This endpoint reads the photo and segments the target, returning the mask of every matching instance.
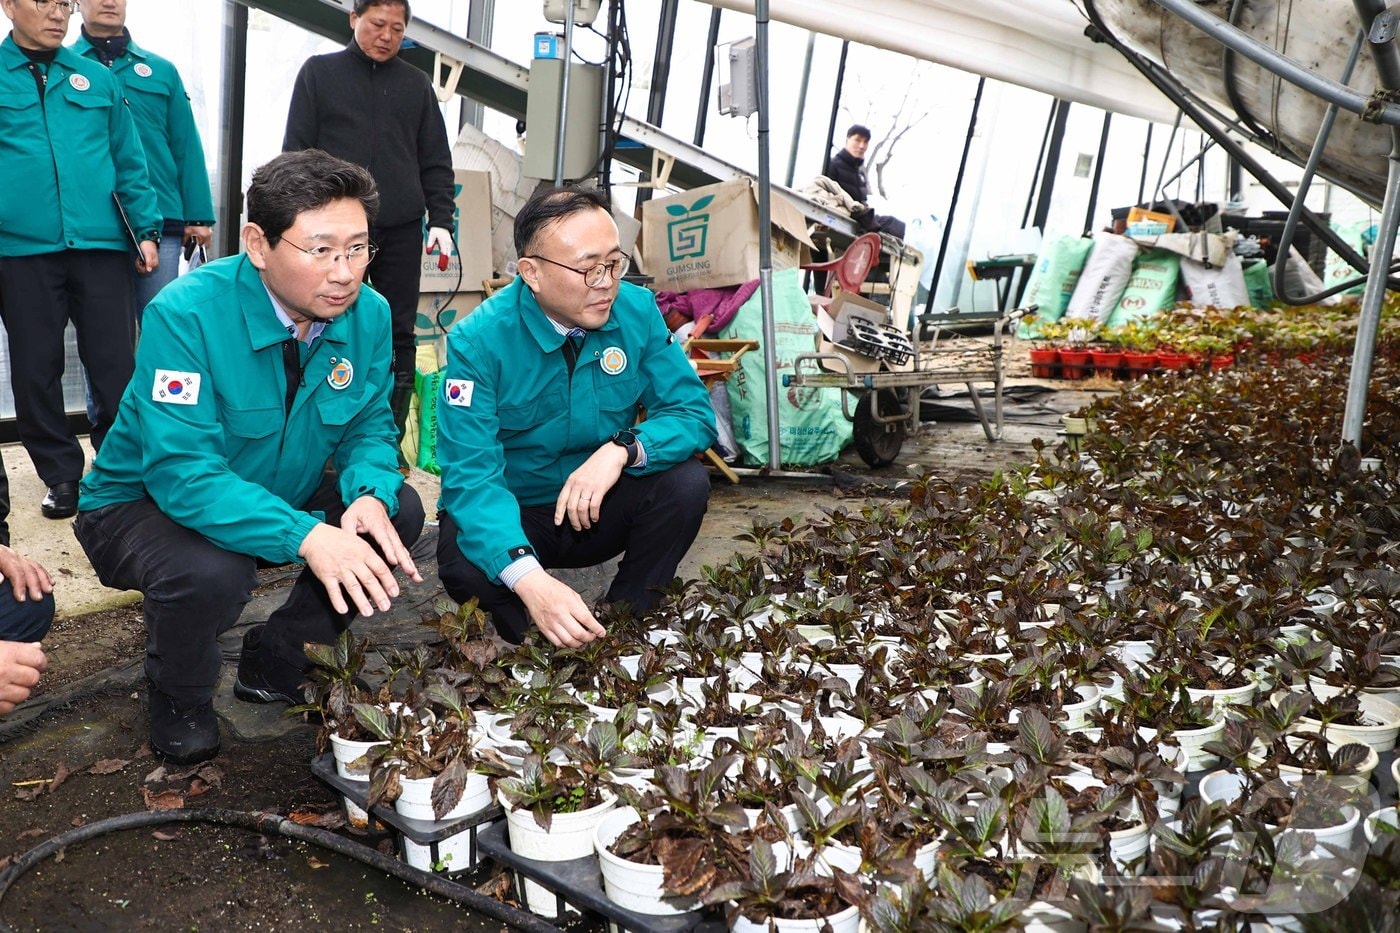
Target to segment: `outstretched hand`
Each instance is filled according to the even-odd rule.
[[[298,552],[313,573],[325,586],[333,607],[340,613],[350,612],[351,603],[362,615],[371,616],[376,608],[387,612],[400,591],[390,564],[400,567],[414,582],[422,582],[421,576],[389,519],[384,505],[372,496],[363,496],[348,506],[339,527],[323,523],[318,523],[305,538]],[[362,535],[368,536],[378,544],[386,557],[381,557]]]
[[[6,715],[28,698],[33,687],[37,685],[47,665],[47,659],[39,642],[28,643],[0,641],[0,716]]]
[[[563,647],[578,647],[607,633],[596,620],[579,594],[566,584],[542,569],[528,573],[516,583],[514,592],[523,602],[531,620],[553,645]]]

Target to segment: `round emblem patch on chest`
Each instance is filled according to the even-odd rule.
[[[351,362],[343,359],[335,363],[326,380],[333,389],[342,390],[348,387],[353,379],[353,368]]]
[[[626,370],[628,360],[625,353],[620,347],[612,346],[605,349],[601,356],[601,367],[604,372],[610,375],[617,375]]]
[[[134,73],[142,78],[150,77],[153,73],[152,69],[147,63],[138,63],[133,68]]]
[[[69,82],[74,89],[81,92],[90,89],[90,81],[86,76],[75,73],[70,75]]]

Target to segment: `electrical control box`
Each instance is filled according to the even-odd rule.
[[[758,110],[758,95],[756,49],[755,40],[751,37],[718,46],[716,60],[719,66],[718,108],[721,114],[746,118]]]
[[[592,24],[600,11],[602,0],[573,0],[575,10],[574,15],[574,21],[575,25],[587,26]],[[543,11],[545,19],[552,23],[563,24],[566,20],[567,8],[564,4],[569,0],[545,0]]]
[[[564,151],[563,178],[567,181],[582,179],[592,175],[600,158],[604,71],[601,66],[570,63],[568,103],[564,128]],[[560,97],[563,60],[550,58],[536,58],[531,63],[527,109],[523,173],[530,177],[552,180],[555,174],[556,154],[555,145],[561,101]]]

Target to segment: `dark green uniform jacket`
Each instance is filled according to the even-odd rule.
[[[346,313],[331,321],[307,353],[302,345],[303,378],[289,415],[285,411],[286,375],[281,344],[292,338],[279,319],[257,269],[242,255],[212,262],[166,287],[146,309],[133,377],[91,473],[82,481],[80,507],[84,511],[149,496],[174,522],[198,532],[226,550],[284,563],[296,559],[302,541],[321,517],[299,509],[317,487],[328,458],[333,458],[344,503],[373,494],[395,515],[403,476],[397,471],[396,431],[388,399],[392,378],[389,310],[384,299],[366,286]]]
[[[209,224],[215,217],[204,153],[187,92],[174,65],[166,59],[145,50],[132,41],[128,43],[126,53],[112,63],[110,71],[120,82],[145,151],[148,172],[161,215],[168,221]],[[100,65],[97,51],[84,36],[70,47],[76,53]]]
[[[708,448],[717,435],[708,393],[678,342],[668,330],[649,290],[623,282],[607,325],[586,333],[571,377],[562,348],[566,338],[555,330],[519,276],[495,294],[450,333],[443,396],[439,401],[439,463],[442,475],[442,505],[461,528],[457,541],[465,557],[494,579],[513,561],[510,549],[528,545],[519,517],[520,508],[553,503],[569,476],[617,431],[633,426],[641,409],[647,413],[636,431],[647,455],[646,465],[629,471],[641,475],[664,471]]]
[[[0,164],[4,174],[0,196],[0,257],[39,255],[71,249],[129,249],[129,242],[112,196],[116,191],[138,237],[157,238],[163,222],[148,178],[145,156],[118,82],[102,64],[82,58],[70,49],[60,48],[48,71],[42,99],[29,60],[8,35],[0,45]]]

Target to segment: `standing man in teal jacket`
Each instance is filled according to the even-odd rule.
[[[388,304],[360,282],[374,251],[368,237],[378,197],[367,171],[315,149],[281,155],[256,171],[246,197],[249,223],[243,229],[244,254],[215,261],[167,286],[146,310],[133,378],[111,434],[84,483],[75,533],[104,585],[142,591],[148,635],[146,664],[152,748],[178,764],[215,756],[220,736],[211,701],[222,663],[217,637],[236,622],[255,585],[257,561],[306,563],[285,604],[245,635],[234,695],[251,702],[300,702],[307,642],[332,643],[358,613],[386,610],[399,591],[392,568],[422,582],[407,549],[422,531],[423,506],[397,469],[395,431],[389,406],[391,334]]]
[[[695,457],[714,441],[717,431],[708,393],[666,326],[649,290],[621,281],[629,266],[604,194],[589,188],[562,188],[539,193],[518,212],[514,229],[519,275],[452,331],[439,416],[439,454],[442,488],[438,558],[440,577],[449,595],[460,602],[476,597],[503,637],[518,643],[533,624],[554,645],[577,646],[604,633],[581,596],[547,569],[587,567],[624,555],[605,598],[643,613],[652,607],[698,533],[708,503],[709,473]]]
[[[67,421],[61,385],[65,365],[64,328],[72,320],[80,357],[91,376],[95,418],[91,434],[93,448],[99,448],[115,416],[118,402],[132,374],[134,334],[131,307],[130,238],[146,268],[156,269],[162,222],[148,178],[145,158],[120,87],[106,68],[61,47],[76,0],[0,0],[14,28],[0,46],[0,154],[5,190],[0,200],[0,310],[9,338],[9,357],[19,436],[48,490],[41,507],[46,518],[66,518],[75,514],[85,455]]]
[[[134,43],[125,25],[127,0],[81,0],[82,29],[80,39],[71,46],[73,52],[108,67],[121,85],[145,151],[148,173],[164,223],[157,268],[139,272],[134,281],[134,310],[139,323],[143,310],[158,291],[177,276],[182,245],[191,239],[203,247],[211,243],[215,215],[203,148],[186,90],[174,64]]]

